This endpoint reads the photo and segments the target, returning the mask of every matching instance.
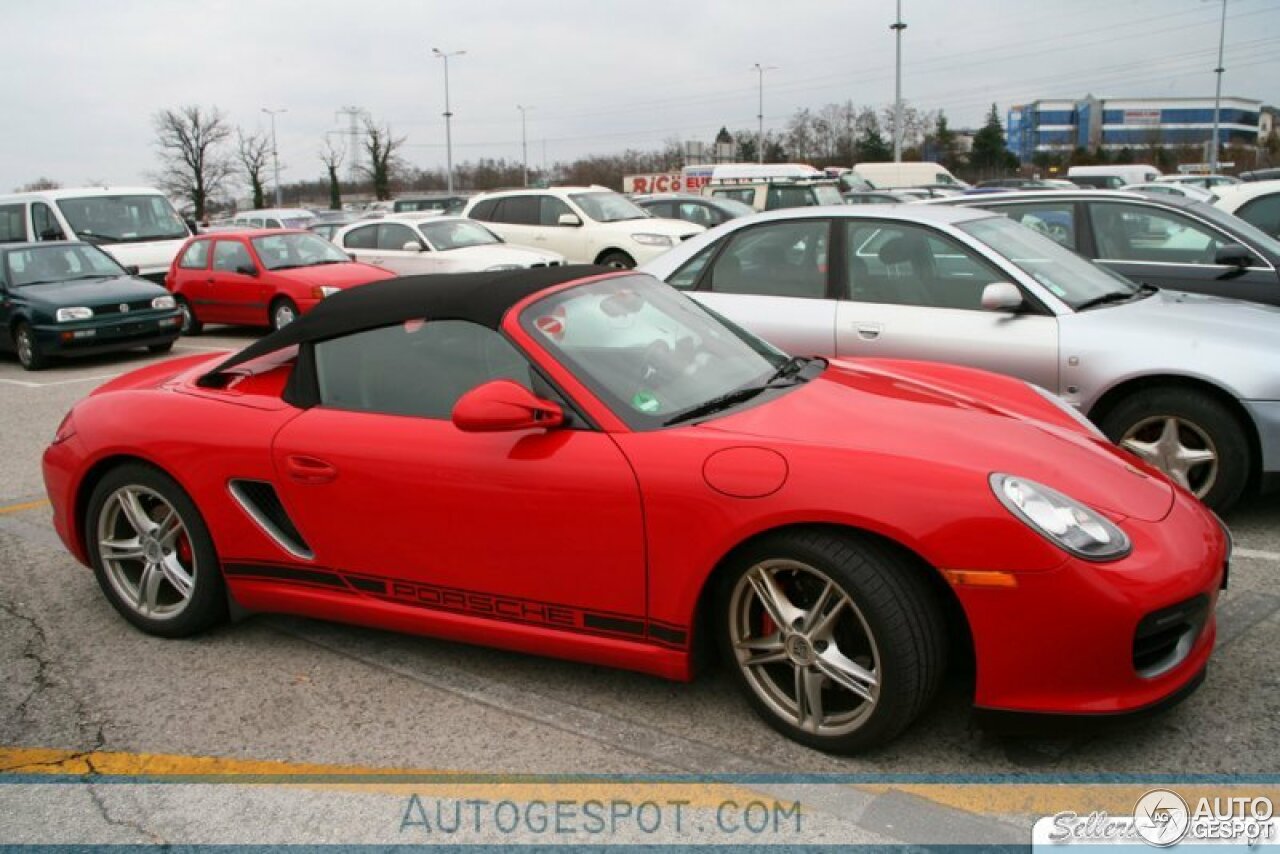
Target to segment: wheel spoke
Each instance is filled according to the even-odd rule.
[[[129,540],[115,540],[103,539],[98,542],[101,555],[104,560],[112,560],[117,561],[142,559],[144,553],[139,539],[135,537]]]
[[[162,575],[185,600],[190,596],[193,585],[193,580],[191,575],[180,563],[175,554],[167,554],[158,565]]]
[[[165,575],[158,563],[149,562],[145,564],[138,583],[137,592],[136,607],[144,616],[153,613],[158,602],[159,586]]]
[[[1158,447],[1167,452],[1174,451],[1182,446],[1179,435],[1179,423],[1177,419],[1172,417],[1167,417],[1164,421],[1160,436],[1156,443]]]
[[[875,674],[843,655],[835,645],[831,645],[817,657],[816,667],[832,681],[868,702],[873,701],[873,689],[879,684]]]
[[[822,698],[823,674],[811,667],[798,665],[794,667],[797,710],[797,724],[802,729],[816,733],[821,725],[824,717]]]
[[[176,511],[171,507],[167,507],[168,513],[156,526],[153,535],[159,542],[162,547],[166,549],[170,548],[183,528],[181,520]]]
[[[787,655],[780,632],[776,631],[765,636],[738,641],[735,645],[736,649],[750,653],[749,657],[739,659],[742,665],[748,667],[754,667],[787,660]]]
[[[1126,438],[1121,441],[1120,445],[1151,464],[1159,464],[1159,452],[1156,443],[1143,442],[1133,438]]]
[[[816,640],[830,640],[837,620],[848,604],[848,600],[838,588],[833,583],[829,583],[818,603],[810,612],[810,626],[808,633],[810,638]]]
[[[748,580],[762,605],[778,626],[789,627],[805,617],[805,612],[795,606],[777,584],[776,580],[770,572],[758,567],[748,575]]]
[[[117,494],[117,501],[128,522],[138,534],[144,534],[150,532],[155,526],[154,522],[148,517],[141,503],[139,495],[134,489],[121,489]]]

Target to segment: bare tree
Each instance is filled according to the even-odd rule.
[[[242,171],[251,188],[254,209],[261,209],[265,207],[264,176],[268,158],[271,153],[270,141],[266,134],[262,132],[247,134],[241,129],[237,129],[237,158]]]
[[[341,201],[341,192],[339,180],[339,170],[345,158],[345,147],[335,146],[330,137],[326,136],[324,143],[319,152],[319,156],[326,169],[329,186],[329,207],[333,210],[340,210],[342,206]]]
[[[233,172],[233,162],[223,149],[232,132],[221,110],[214,108],[205,110],[195,104],[174,109],[161,110],[152,117],[163,170],[155,178],[162,188],[172,195],[190,199],[196,220],[204,220],[206,213],[206,206],[211,196],[223,188]]]
[[[16,189],[15,192],[29,192],[60,189],[62,185],[56,181],[42,176]]]
[[[397,137],[393,136],[389,125],[378,126],[372,119],[366,118],[364,146],[370,165],[358,167],[372,182],[376,199],[381,200],[389,199],[391,194],[390,187],[393,174],[403,166],[397,152],[405,141],[405,137]]]

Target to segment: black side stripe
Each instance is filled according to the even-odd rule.
[[[229,576],[266,578],[283,581],[290,581],[346,589],[347,585],[337,573],[326,570],[262,564],[233,564],[223,564],[224,573]]]

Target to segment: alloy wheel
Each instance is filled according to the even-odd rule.
[[[1169,477],[1202,499],[1212,488],[1218,476],[1219,456],[1216,447],[1207,433],[1192,421],[1177,416],[1161,415],[1147,418],[1135,423],[1122,437],[1119,444],[1166,473]]]
[[[753,565],[738,581],[729,602],[729,638],[739,667],[751,689],[777,717],[806,732],[822,736],[841,736],[859,729],[874,711],[880,698],[880,656],[876,641],[861,611],[839,584],[813,566],[789,559],[772,559]]]
[[[293,307],[287,303],[281,303],[273,310],[273,329],[278,330],[292,322],[296,319],[296,313]]]
[[[20,362],[23,366],[29,366],[33,363],[34,349],[34,342],[32,339],[32,333],[24,327],[18,330],[16,344],[17,355]]]
[[[99,553],[106,576],[121,600],[141,616],[156,620],[170,619],[182,613],[190,602],[196,583],[197,563],[186,526],[175,508],[156,491],[136,484],[116,489],[107,499],[98,517],[97,536]]]

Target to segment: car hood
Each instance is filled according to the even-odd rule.
[[[166,289],[151,282],[130,277],[112,278],[22,286],[16,292],[30,301],[57,307],[82,306],[93,308],[125,302],[131,303],[150,299],[168,294]]]
[[[271,274],[309,285],[332,286],[340,287],[357,285],[388,278],[394,278],[395,274],[374,266],[358,262],[327,264],[283,270]]]
[[[640,233],[665,235],[679,238],[683,238],[701,233],[705,231],[704,227],[680,220],[664,218],[645,218],[641,219],[632,219],[613,222],[595,222],[593,226],[630,235]]]
[[[547,264],[553,262],[563,262],[563,256],[557,253],[526,247],[504,244],[491,244],[444,250],[440,253],[442,258],[459,261],[480,268],[507,264],[528,267],[534,264]]]
[[[1015,403],[1009,394],[991,396],[975,382],[967,389],[962,381],[939,382],[911,370],[909,363],[894,363],[892,367],[836,361],[822,375],[764,405],[747,408],[702,425],[706,428],[769,440],[772,446],[785,455],[788,443],[828,446],[836,449],[936,461],[939,466],[969,469],[982,478],[996,471],[1035,480],[1116,517],[1131,517],[1153,521],[1165,518],[1173,504],[1173,488],[1165,479],[1148,475],[1127,461],[1114,446],[1093,436],[1036,418],[1034,413],[1048,405],[1025,385],[1025,400]]]
[[[1276,352],[1280,352],[1280,307],[1213,296],[1163,289],[1144,299],[1089,310],[1078,315],[1092,320],[1122,323],[1136,330],[1153,329],[1163,335],[1173,333],[1186,337],[1179,339],[1189,346],[1197,346],[1201,341],[1210,340],[1226,342],[1247,339],[1251,345],[1266,341]]]

